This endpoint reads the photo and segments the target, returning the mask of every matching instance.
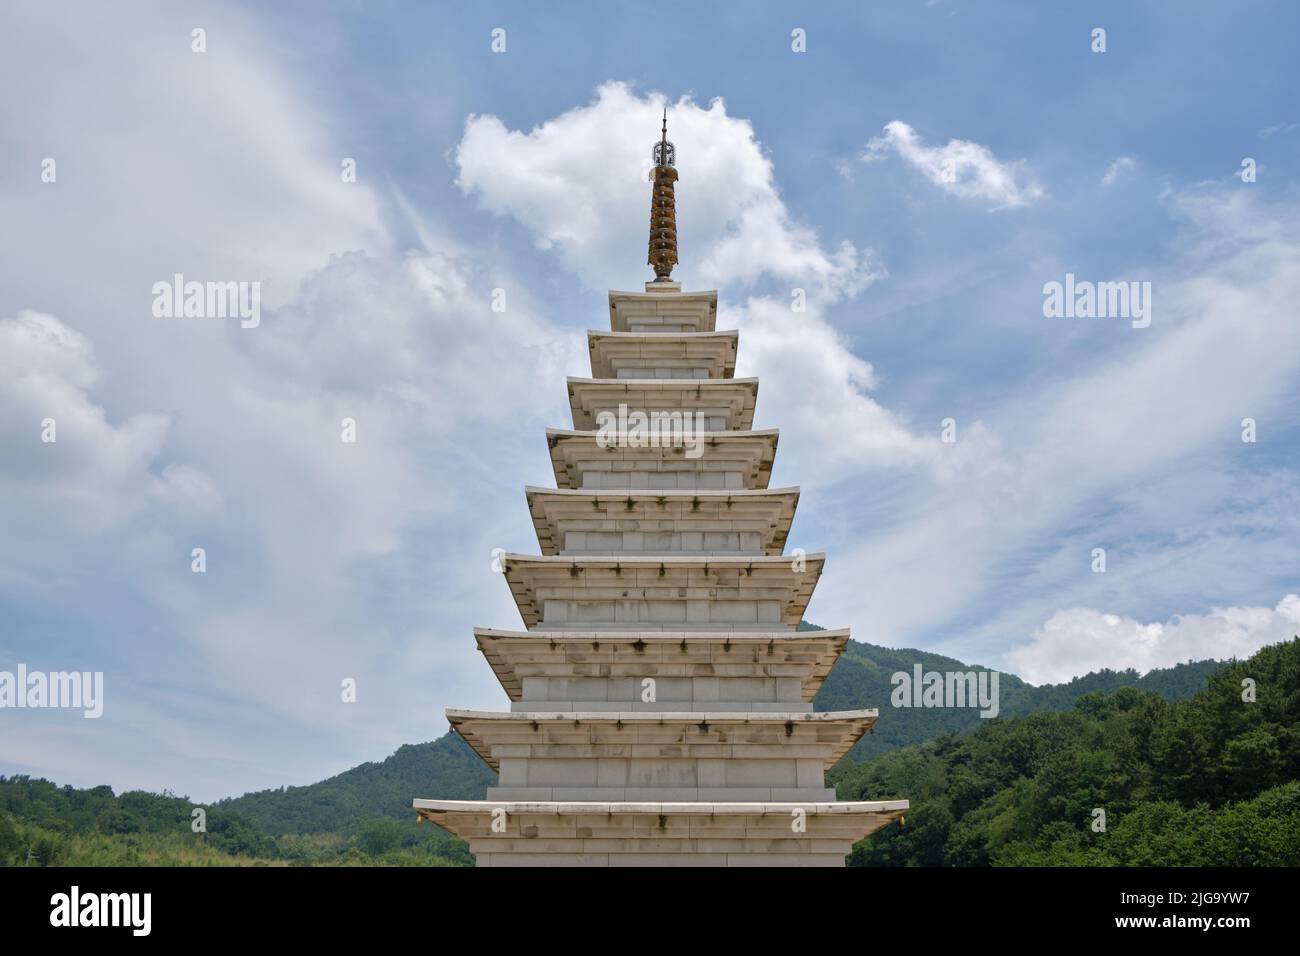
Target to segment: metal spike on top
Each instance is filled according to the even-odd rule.
[[[652,159],[654,166],[651,176],[654,185],[652,195],[648,264],[654,268],[657,282],[671,282],[671,271],[678,261],[677,247],[674,184],[678,177],[675,167],[675,146],[666,139],[666,107],[664,111],[661,138],[652,148]]]
[[[652,158],[656,167],[661,166],[673,167],[675,163],[675,146],[666,139],[666,108],[664,108],[661,141],[655,144],[652,151]]]

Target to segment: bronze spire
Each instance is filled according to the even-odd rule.
[[[652,159],[655,165],[651,178],[654,184],[652,196],[648,262],[654,269],[657,282],[671,282],[671,271],[678,261],[677,246],[674,184],[678,177],[675,167],[675,147],[666,139],[666,111],[665,107],[661,139],[652,149]]]

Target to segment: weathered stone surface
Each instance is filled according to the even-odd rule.
[[[475,640],[512,701],[512,710],[535,710],[544,702],[544,709],[786,711],[812,710],[810,704],[848,640],[848,630],[701,633],[694,631],[516,631],[476,628]],[[647,694],[647,680],[654,681],[653,694]]]
[[[633,554],[597,556],[534,556],[509,553],[500,557],[507,582],[526,626],[551,630],[719,630],[750,631],[786,627],[793,630],[802,618],[824,563],[823,554],[806,554],[796,561],[780,556],[646,556]]]
[[[547,429],[547,438],[558,488],[657,490],[661,489],[764,489],[768,486],[778,439],[778,430],[710,433],[703,443],[704,454],[692,459],[683,445],[656,445],[648,447],[630,444],[624,436],[615,434],[612,441],[601,442],[597,432]]]
[[[589,330],[587,334],[593,379],[653,379],[658,378],[703,379],[728,379],[734,376],[738,338],[736,330],[716,332],[685,333],[669,336],[661,333],[607,332]]]
[[[629,412],[680,414],[692,416],[692,422],[698,421],[703,431],[746,431],[752,428],[758,389],[758,379],[743,378],[695,380],[671,378],[629,379],[600,379],[571,377],[566,381],[575,430],[591,430],[599,427],[602,413],[610,415],[617,421],[622,410],[625,418]]]
[[[675,290],[656,283],[647,283],[645,293],[610,291],[608,297],[612,332],[654,333],[676,333],[711,332],[716,328],[717,291],[682,293],[679,285]]]
[[[558,865],[719,866],[841,866],[854,842],[897,819],[907,810],[907,801],[851,802],[657,802],[441,801],[417,800],[414,807],[421,815],[468,840],[480,866]]]
[[[590,489],[548,489],[527,487],[525,493],[543,555],[568,554],[610,555],[622,552],[656,555],[778,555],[783,552],[800,494],[798,488],[723,491],[713,490],[605,491]]]

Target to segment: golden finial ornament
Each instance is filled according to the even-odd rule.
[[[674,184],[678,177],[675,167],[675,146],[666,139],[666,111],[665,107],[660,141],[654,144],[652,151],[653,170],[651,174],[653,185],[651,210],[648,264],[653,267],[657,282],[672,282],[671,273],[678,260]]]

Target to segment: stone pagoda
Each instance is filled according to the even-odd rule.
[[[873,726],[878,711],[814,712],[811,702],[850,637],[848,630],[797,630],[823,567],[824,554],[783,554],[800,489],[768,487],[779,433],[752,427],[758,381],[734,377],[738,333],[716,330],[717,292],[685,293],[670,276],[677,259],[674,148],[664,131],[654,147],[649,255],[656,277],[642,292],[609,292],[610,331],[588,331],[592,377],[567,380],[574,429],[548,429],[547,438],[557,487],[525,489],[541,555],[506,554],[499,560],[526,630],[475,629],[475,641],[512,702],[508,711],[447,710],[447,721],[500,776],[483,801],[414,799],[417,814],[466,839],[479,865],[682,866],[843,865],[854,843],[904,814],[907,801],[837,802],[823,775]]]

